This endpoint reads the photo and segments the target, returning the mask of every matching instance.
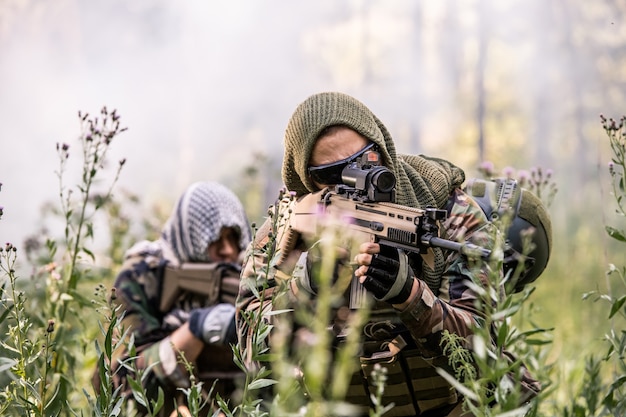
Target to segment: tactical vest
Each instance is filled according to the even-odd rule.
[[[383,415],[386,416],[418,416],[430,412],[434,415],[445,416],[455,407],[460,400],[456,390],[437,372],[437,368],[448,367],[447,358],[443,356],[432,358],[423,358],[418,350],[407,348],[405,340],[401,336],[397,336],[391,341],[370,341],[363,343],[363,355],[359,358],[360,370],[353,375],[346,399],[347,403],[362,405],[363,416],[368,415],[371,405],[371,396],[377,392],[373,373],[378,366],[386,368],[387,372],[383,400],[385,405],[393,403],[393,408]]]

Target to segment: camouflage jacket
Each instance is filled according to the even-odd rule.
[[[481,313],[477,309],[478,295],[468,283],[486,286],[488,278],[487,266],[472,269],[466,257],[450,250],[446,255],[446,267],[439,290],[435,293],[418,277],[419,290],[402,312],[385,303],[375,303],[364,330],[358,375],[353,376],[346,400],[363,406],[362,413],[368,415],[372,385],[371,372],[376,364],[382,364],[388,368],[388,382],[385,391],[385,405],[393,401],[396,406],[384,416],[413,416],[425,413],[429,416],[446,416],[461,400],[455,389],[437,373],[436,368],[450,369],[442,341],[444,331],[466,338],[471,337],[473,327],[480,324]],[[267,268],[268,260],[264,248],[271,242],[270,233],[257,234],[244,264],[238,302],[238,326],[240,346],[250,352],[254,331],[242,317],[248,312],[256,312],[271,320],[267,314],[272,308],[272,295],[278,291],[280,281],[290,276],[274,268]],[[445,208],[449,216],[444,224],[442,237],[454,241],[466,241],[488,248],[492,246],[496,232],[477,203],[458,188],[452,194]],[[339,309],[337,316],[329,326],[338,334],[346,314]],[[298,290],[296,285],[288,285],[287,298],[296,303]],[[257,289],[265,288],[257,299],[250,287],[256,284]],[[300,241],[294,250],[305,251],[309,249]],[[427,262],[415,254],[413,262]],[[259,230],[268,230],[267,224]],[[255,366],[250,357],[249,366]]]
[[[174,400],[179,404],[185,404],[186,400],[180,389],[190,387],[190,377],[183,364],[177,360],[169,343],[169,335],[188,320],[191,309],[209,306],[204,295],[182,291],[171,309],[165,312],[159,310],[164,271],[167,261],[161,257],[149,256],[134,256],[126,260],[115,282],[115,300],[120,306],[120,314],[124,314],[121,327],[132,332],[137,353],[143,360],[134,362],[148,373],[143,384],[150,398],[156,400],[159,387],[164,391],[165,404],[159,416],[169,416],[174,409]],[[202,382],[205,396],[215,383],[212,398],[218,393],[227,400],[236,397],[237,380],[243,377],[243,372],[234,364],[230,346],[206,345],[196,362],[193,364],[196,380]],[[220,275],[218,302],[227,302],[234,304],[239,282],[239,267],[221,270]],[[119,365],[119,360],[128,359],[128,351],[116,352],[116,359],[112,365],[114,376],[114,386],[122,386],[125,395],[132,399],[132,394],[128,381],[129,377],[137,378],[128,369]]]

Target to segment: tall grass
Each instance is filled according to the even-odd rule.
[[[34,275],[29,283],[16,275],[17,247],[9,242],[3,250],[0,264],[4,273],[0,303],[0,324],[3,334],[0,346],[3,363],[0,376],[2,383],[2,415],[64,416],[78,414],[87,400],[82,392],[93,369],[87,366],[95,355],[93,340],[96,336],[97,322],[89,319],[94,308],[85,286],[103,279],[102,272],[93,269],[95,255],[89,246],[93,241],[95,215],[112,199],[112,191],[126,160],[119,161],[113,177],[102,192],[100,181],[108,169],[107,154],[114,139],[127,129],[120,126],[120,118],[115,110],[109,111],[105,106],[95,118],[78,112],[80,131],[78,146],[80,179],[75,187],[68,187],[65,182],[72,146],[66,143],[56,145],[59,167],[56,173],[59,183],[60,207],[56,213],[63,219],[63,230],[61,239],[47,237],[38,259]]]
[[[103,255],[92,250],[96,216],[103,215],[122,221],[125,208],[113,192],[125,161],[109,165],[108,150],[122,132],[119,115],[104,108],[95,118],[79,112],[78,162],[81,168],[76,186],[67,187],[68,164],[74,155],[74,145],[58,144],[56,149],[59,160],[59,201],[54,213],[62,219],[61,238],[46,237],[36,255],[29,255],[12,243],[0,244],[0,416],[112,416],[133,415],[134,408],[110,383],[113,377],[110,364],[115,350],[134,340],[120,324],[123,313],[110,304],[110,286],[128,230],[123,222],[111,222],[111,245]],[[551,357],[549,350],[553,336],[551,331],[537,324],[532,300],[533,288],[516,295],[494,299],[499,277],[493,277],[493,288],[479,289],[489,321],[477,333],[472,351],[465,350],[465,342],[448,335],[455,373],[446,376],[467,396],[467,406],[478,415],[614,416],[626,414],[626,365],[624,361],[626,345],[626,268],[622,258],[606,266],[607,291],[589,291],[581,308],[604,312],[602,350],[581,356],[573,363],[564,364],[567,358]],[[321,281],[318,304],[302,300],[302,313],[291,315],[288,305],[281,305],[286,286],[275,293],[277,308],[270,323],[251,313],[246,319],[257,324],[256,339],[248,352],[244,346],[233,346],[234,360],[247,371],[244,400],[237,405],[219,401],[223,413],[229,416],[310,415],[350,414],[351,408],[343,402],[356,351],[356,340],[349,341],[338,354],[332,355],[327,330],[320,324],[336,303],[334,283]],[[618,121],[601,119],[613,155],[609,169],[617,219],[626,216],[626,131],[624,117]],[[555,192],[549,171],[530,170],[525,184],[550,205]],[[520,406],[522,362],[539,378],[544,387],[537,399]],[[376,372],[377,390],[372,400],[376,406],[371,415],[381,416],[393,405],[385,402],[385,371],[379,368]],[[604,232],[619,244],[626,244],[626,232],[621,226],[607,224]],[[133,396],[157,410],[161,400],[142,395],[139,372]],[[290,331],[294,322],[304,329],[297,352],[288,348],[293,336]],[[33,276],[24,278],[17,274],[17,261],[26,259],[32,263]],[[273,206],[267,214],[273,221],[277,240],[281,223],[286,221]],[[191,400],[193,415],[199,415],[202,404],[194,402],[194,384],[186,393]],[[512,347],[521,362],[506,360],[502,355],[503,347]],[[91,388],[91,376],[98,368],[100,384],[98,393]],[[272,364],[272,368],[246,366],[248,358]],[[111,259],[110,270],[96,267],[100,255]],[[266,258],[276,260],[279,245],[270,245]],[[330,245],[327,249],[327,267],[337,257]],[[356,330],[367,317],[367,309],[352,325]],[[0,208],[0,221],[6,221],[11,208]],[[324,243],[337,238],[338,230],[330,229]],[[498,336],[492,345],[488,329],[495,329]],[[257,271],[257,278],[267,277],[267,271]],[[533,285],[542,286],[543,276]],[[581,337],[589,333],[583,328]]]

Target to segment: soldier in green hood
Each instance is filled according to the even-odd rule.
[[[433,246],[423,253],[410,253],[378,243],[363,242],[353,260],[356,265],[353,274],[376,301],[364,329],[359,371],[346,401],[361,406],[361,416],[369,415],[373,389],[371,372],[375,364],[388,367],[388,385],[385,391],[385,403],[394,402],[394,406],[385,416],[463,416],[462,396],[436,371],[437,367],[450,368],[441,341],[444,330],[467,339],[471,337],[473,327],[479,323],[481,312],[477,310],[478,295],[467,282],[487,284],[488,274],[486,266],[478,270],[470,268],[467,258],[456,252]],[[493,244],[494,228],[478,204],[461,189],[466,177],[463,170],[447,161],[422,155],[398,155],[390,133],[380,120],[362,103],[349,95],[337,92],[325,92],[310,96],[296,108],[288,123],[284,138],[284,154],[282,177],[287,190],[299,197],[340,183],[342,170],[369,149],[375,149],[380,155],[382,165],[390,170],[396,177],[395,204],[420,209],[429,207],[445,210],[448,215],[440,230],[443,238],[458,242],[470,242],[485,247]],[[290,280],[291,299],[298,300],[298,292],[307,291],[314,299],[316,284],[308,281],[313,273],[294,274],[295,268],[310,269],[315,261],[304,239],[296,241],[288,257],[295,260],[269,269],[267,276],[254,276],[269,263],[262,249],[271,242],[268,224],[259,229],[245,259],[238,301],[238,311],[271,311],[271,295],[280,280]],[[250,346],[254,329],[238,314],[239,341],[242,347]],[[254,282],[255,278],[261,293],[250,288],[249,282]],[[329,323],[329,328],[336,328],[335,323]]]

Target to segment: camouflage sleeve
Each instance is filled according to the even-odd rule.
[[[242,269],[240,284],[236,304],[237,309],[236,320],[239,345],[244,349],[248,356],[244,358],[247,366],[252,368],[256,366],[252,358],[253,351],[259,351],[260,347],[267,346],[265,340],[258,340],[259,327],[264,325],[271,324],[271,312],[278,304],[293,305],[296,299],[296,288],[290,275],[281,271],[273,262],[269,255],[272,251],[271,226],[269,218],[255,235],[255,239],[249,247],[246,253]],[[294,250],[293,255],[301,252]],[[276,299],[280,296],[282,301]]]
[[[467,283],[474,282],[484,286],[487,285],[488,276],[487,265],[483,265],[480,269],[472,268],[467,258],[453,251],[448,255],[446,268],[438,295],[432,292],[424,282],[418,279],[419,288],[416,295],[405,309],[399,315],[415,340],[429,355],[436,356],[442,354],[441,337],[444,330],[465,337],[471,334],[471,328],[477,324],[480,313],[476,308],[478,295]],[[487,248],[492,247],[495,231],[478,205],[461,190],[457,190],[451,197],[448,207],[449,216],[444,225],[445,238],[456,241],[467,241]]]

